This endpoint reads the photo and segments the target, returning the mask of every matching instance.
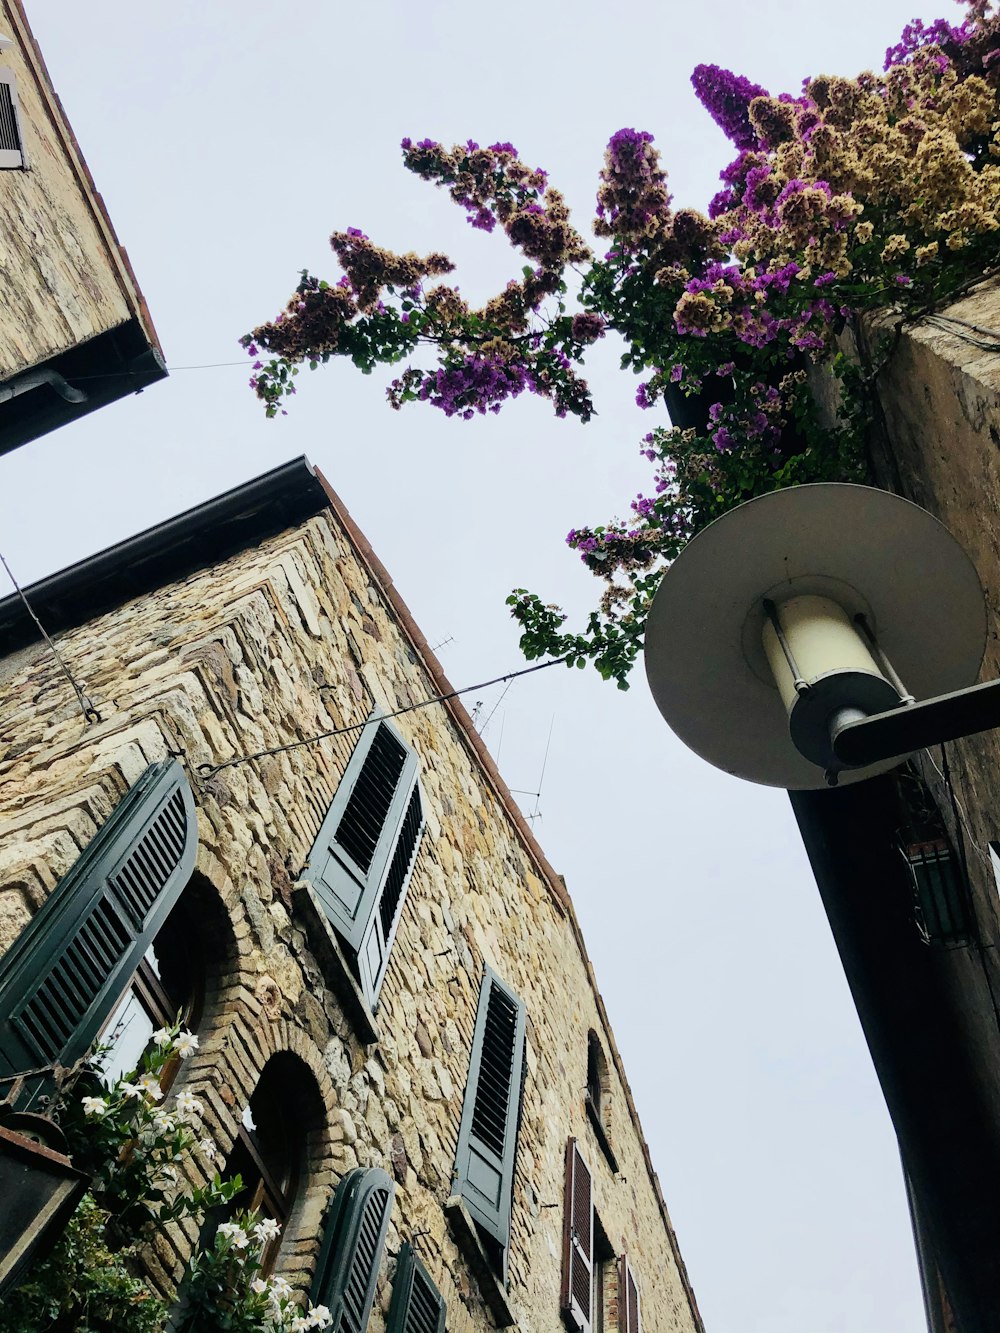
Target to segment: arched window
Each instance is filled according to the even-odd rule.
[[[279,1052],[269,1060],[243,1114],[235,1142],[226,1163],[224,1178],[230,1180],[239,1174],[244,1188],[230,1203],[229,1215],[245,1210],[259,1210],[262,1216],[275,1219],[282,1231],[278,1238],[267,1245],[263,1257],[263,1271],[271,1271],[298,1197],[305,1183],[310,1134],[323,1122],[323,1107],[313,1076],[298,1057],[289,1052]]]
[[[198,1031],[204,1007],[207,967],[203,923],[193,901],[195,895],[186,891],[143,956],[128,988],[111,1015],[100,1039],[108,1048],[102,1064],[103,1078],[108,1084],[137,1067],[155,1032],[179,1022],[189,1031]],[[164,1088],[171,1082],[178,1066],[175,1062],[165,1066],[163,1082]]]
[[[592,1028],[588,1033],[587,1060],[587,1077],[585,1095],[585,1106],[599,1145],[613,1169],[617,1173],[618,1165],[611,1144],[611,1084],[608,1063],[598,1034]]]

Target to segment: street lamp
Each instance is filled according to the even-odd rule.
[[[1000,725],[1000,680],[975,686],[987,636],[984,596],[973,564],[949,531],[925,510],[891,493],[858,485],[823,483],[778,490],[743,504],[714,522],[690,542],[665,575],[653,602],[646,631],[645,662],[651,692],[668,724],[686,744],[716,766],[753,782],[799,790],[857,781],[894,768],[916,749]]]

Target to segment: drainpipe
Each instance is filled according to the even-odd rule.
[[[8,401],[20,395],[46,384],[50,385],[65,401],[75,404],[86,402],[88,397],[87,393],[73,386],[60,374],[55,370],[43,368],[26,372],[0,384],[0,403]]]

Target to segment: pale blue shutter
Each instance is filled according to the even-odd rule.
[[[503,1250],[509,1243],[512,1192],[523,1082],[526,1020],[525,1006],[518,996],[487,966],[482,983],[456,1155],[456,1185],[472,1217]]]
[[[324,1238],[310,1295],[311,1303],[326,1305],[332,1314],[331,1333],[365,1333],[373,1304],[394,1194],[394,1183],[382,1169],[358,1167],[351,1170],[341,1180],[325,1224]]]
[[[311,852],[303,878],[311,883],[324,911],[356,960],[359,981],[367,1002],[374,1009],[424,826],[416,757],[387,723],[372,723],[363,730]]]
[[[0,961],[0,1074],[12,1074],[46,1065],[69,1066],[86,1055],[191,875],[197,852],[197,821],[192,793],[180,764],[171,759],[148,767]],[[46,1079],[27,1084],[23,1105],[29,1105],[45,1090]]]
[[[422,1262],[408,1241],[401,1246],[394,1279],[391,1302],[387,1322],[387,1333],[445,1333],[446,1315],[446,1304]]]

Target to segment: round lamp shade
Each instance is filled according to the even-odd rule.
[[[779,604],[795,597],[828,597],[852,617],[862,614],[908,691],[919,699],[972,685],[978,674],[986,639],[986,606],[976,570],[960,545],[942,524],[919,506],[885,491],[853,484],[823,483],[778,490],[741,505],[714,522],[689,543],[665,575],[652,604],[645,637],[645,668],[654,700],[670,727],[690,748],[717,767],[753,782],[792,789],[823,788],[825,772],[802,756],[791,741],[787,711],[774,680],[762,642],[766,601]],[[860,780],[896,766],[902,757],[841,773],[841,784]]]

